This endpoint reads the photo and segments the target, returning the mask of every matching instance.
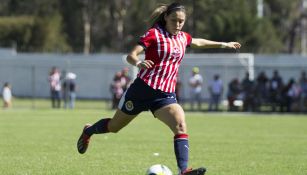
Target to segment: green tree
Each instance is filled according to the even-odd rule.
[[[223,41],[237,41],[241,42],[243,46],[240,52],[277,52],[280,48],[275,47],[281,47],[281,42],[278,38],[274,27],[269,20],[261,20],[257,19],[256,12],[256,5],[254,1],[238,0],[233,0],[229,2],[225,0],[212,0],[202,1],[199,0],[195,1],[193,14],[194,20],[194,35],[197,37],[204,37],[212,40]],[[272,38],[265,42],[265,37]]]
[[[1,46],[11,46],[13,42],[18,45],[18,50],[25,51],[66,52],[127,52],[137,43],[138,36],[142,35],[149,26],[146,24],[146,20],[157,6],[162,3],[170,3],[175,0],[99,0],[101,1],[90,0],[2,0],[0,4],[0,42]],[[301,20],[303,12],[299,9],[301,0],[264,0],[264,17],[260,19],[257,16],[257,0],[195,0],[189,1],[177,0],[185,5],[187,10],[188,16],[184,30],[190,33],[195,37],[201,37],[213,40],[222,41],[240,41],[243,45],[241,52],[265,53],[277,53],[281,52],[290,53],[298,53],[300,50],[300,41],[299,32],[302,27]],[[200,52],[215,52],[220,50],[200,50]]]
[[[281,52],[292,53],[296,53],[300,51],[300,44],[299,46],[300,37],[298,32],[301,24],[300,25],[300,20],[302,16],[302,11],[301,6],[302,0],[290,0],[292,1],[284,0],[266,0],[265,2],[266,6],[266,10],[265,17],[269,19],[268,20],[272,22],[277,32],[276,32],[280,39],[284,43],[282,49],[280,50]]]
[[[65,35],[62,29],[62,19],[59,13],[59,5],[57,0],[25,0],[21,1],[15,0],[5,0],[3,4],[0,7],[0,8],[5,9],[1,14],[2,23],[0,28],[2,31],[0,35],[2,46],[8,46],[12,43],[17,44],[17,49],[21,51],[54,51],[67,52],[71,50],[70,46],[67,44]]]
[[[6,47],[10,47],[14,45],[18,45],[18,49],[24,49],[31,43],[32,31],[34,27],[34,18],[30,16],[21,16],[17,17],[0,17],[0,40],[1,46]]]
[[[36,18],[36,23],[35,27],[33,31],[32,45],[30,49],[34,51],[47,52],[71,52],[72,50],[71,46],[68,44],[65,33],[62,32],[62,19],[60,15],[59,14],[55,14],[53,15],[48,17]]]

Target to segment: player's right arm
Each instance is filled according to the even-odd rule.
[[[150,68],[154,65],[154,62],[150,60],[140,60],[139,55],[141,53],[144,51],[144,47],[140,45],[136,45],[128,55],[127,58],[126,58],[129,63],[133,65],[138,67],[139,68],[143,68],[147,69]]]

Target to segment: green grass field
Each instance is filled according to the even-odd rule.
[[[112,116],[113,112],[109,110],[89,109],[63,110],[41,109],[36,110],[26,109],[12,109],[8,110],[0,110],[0,135],[1,139],[0,146],[0,174],[7,175],[144,175],[147,168],[152,165],[159,163],[164,164],[171,168],[174,173],[177,169],[173,149],[173,136],[168,129],[148,112],[143,113],[128,126],[117,134],[95,135],[91,142],[88,152],[83,155],[78,154],[76,148],[76,141],[85,123],[92,123],[104,116]],[[190,167],[206,166],[208,170],[208,175],[307,175],[307,116],[299,115],[267,115],[236,113],[186,113],[190,139]],[[153,154],[159,152],[159,157]]]

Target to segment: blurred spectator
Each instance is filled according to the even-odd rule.
[[[114,77],[113,80],[112,84],[111,84],[110,88],[112,95],[112,109],[116,109],[119,103],[121,97],[124,91],[122,81],[122,72],[117,72]]]
[[[198,106],[198,110],[202,109],[201,108],[201,95],[203,80],[202,76],[199,73],[199,69],[198,67],[194,67],[192,70],[192,75],[189,80],[189,84],[191,89],[191,94],[190,98],[191,110],[194,110],[194,103],[196,102]]]
[[[64,104],[64,108],[68,108],[73,109],[75,107],[76,91],[76,84],[75,80],[76,78],[76,74],[75,74],[71,72],[67,73],[63,83],[63,94]]]
[[[61,84],[60,79],[61,75],[60,72],[57,67],[52,67],[51,72],[50,70],[48,81],[49,79],[50,90],[51,94],[52,108],[60,108],[61,99],[60,95],[61,91]]]
[[[131,82],[131,77],[129,75],[129,69],[130,68],[126,67],[122,69],[121,76],[121,81],[123,89],[123,91],[127,91],[125,90],[130,86]]]
[[[291,112],[294,107],[295,101],[298,99],[300,91],[299,86],[298,86],[293,78],[291,78],[288,83],[283,89],[282,92],[283,102],[281,108],[281,112],[284,112],[284,107],[286,107],[286,111],[289,112]]]
[[[175,91],[177,102],[180,103],[181,101],[181,92],[182,84],[179,76],[177,76],[177,79]]]
[[[307,72],[303,71],[302,70],[301,75],[299,82],[301,91],[300,98],[300,111],[302,112],[306,112],[306,108],[307,96],[307,80],[306,73]]]
[[[2,90],[3,103],[3,107],[5,108],[10,108],[12,105],[12,95],[11,86],[7,81],[6,84],[5,82]]]
[[[280,104],[282,99],[281,98],[281,93],[283,86],[283,81],[279,74],[280,73],[276,70],[274,70],[273,75],[269,82],[269,97],[270,97],[269,101],[271,105],[271,111],[274,112],[276,111],[276,106]]]
[[[256,109],[257,99],[255,98],[256,96],[256,92],[254,83],[250,78],[250,76],[248,72],[247,71],[244,78],[241,82],[242,93],[243,103],[243,111],[254,111],[258,110]]]
[[[238,78],[234,78],[228,85],[228,91],[227,95],[228,101],[228,111],[239,111],[238,106],[236,106],[234,102],[237,100],[239,100],[239,98],[241,91],[240,84]]]
[[[256,98],[258,99],[257,106],[258,104],[257,108],[261,106],[263,104],[267,103],[268,101],[268,79],[266,73],[262,71],[263,72],[260,72],[256,80],[256,96],[257,94]]]
[[[218,111],[219,109],[219,107],[220,99],[223,93],[223,84],[221,79],[220,81],[220,76],[218,74],[214,75],[214,76],[212,81],[210,81],[208,89],[209,89],[210,97],[209,107],[208,110],[211,111]]]

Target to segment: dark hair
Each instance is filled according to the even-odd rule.
[[[185,13],[185,7],[179,3],[178,2],[174,2],[174,3],[167,5],[161,5],[154,10],[150,17],[149,22],[151,26],[155,26],[153,25],[158,24],[162,26],[165,26],[166,22],[165,23],[164,16],[167,15],[167,16],[169,15],[173,12],[178,11],[184,11]]]

